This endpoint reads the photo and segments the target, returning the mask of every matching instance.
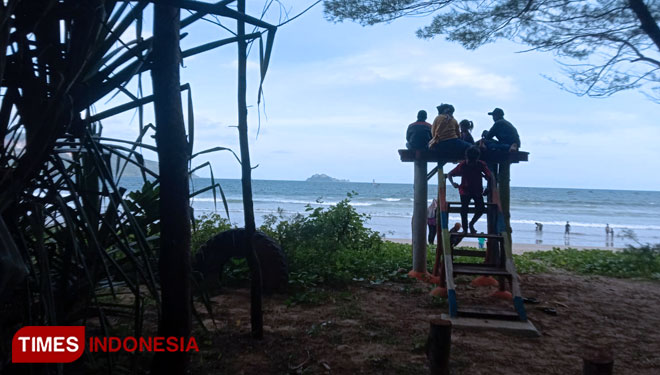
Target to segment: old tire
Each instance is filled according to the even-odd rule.
[[[236,228],[219,233],[206,242],[199,250],[195,258],[194,269],[205,275],[220,274],[225,264],[232,258],[245,258],[248,250],[244,228]],[[254,244],[261,267],[263,293],[268,294],[284,290],[288,283],[288,266],[286,257],[280,245],[273,239],[263,232],[257,231],[254,238]]]

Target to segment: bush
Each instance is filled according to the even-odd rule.
[[[323,248],[324,252],[335,252],[339,250],[371,250],[379,247],[383,242],[379,233],[365,227],[364,223],[370,219],[369,215],[358,213],[350,204],[350,199],[357,193],[349,193],[346,198],[334,206],[313,208],[309,205],[306,206],[307,216],[298,213],[287,219],[280,210],[276,216],[272,214],[264,216],[264,223],[260,229],[275,239],[285,248],[293,252],[300,248]]]
[[[351,193],[343,200],[333,206],[314,208],[308,205],[306,209],[309,215],[296,214],[286,218],[281,211],[276,215],[266,215],[261,229],[279,242],[286,253],[289,261],[290,283],[295,286],[310,287],[322,284],[340,285],[355,280],[379,283],[389,278],[398,277],[397,269],[410,264],[410,255],[409,246],[389,243],[384,243],[379,233],[366,227],[365,222],[371,217],[359,213],[349,204],[355,193]]]
[[[231,229],[231,226],[228,220],[216,213],[211,213],[209,214],[204,214],[195,220],[195,224],[192,232],[191,247],[192,253],[195,254],[200,247],[215,235],[226,230]]]

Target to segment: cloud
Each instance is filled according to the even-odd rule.
[[[479,96],[502,98],[512,97],[518,90],[513,77],[489,72],[480,66],[450,57],[441,56],[443,60],[436,62],[439,54],[415,47],[399,46],[392,48],[377,48],[361,53],[324,61],[299,64],[295,64],[294,70],[300,78],[318,85],[331,86],[351,86],[357,84],[378,84],[387,82],[416,84],[427,89],[467,89]]]

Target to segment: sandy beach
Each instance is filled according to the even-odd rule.
[[[513,243],[513,254],[521,254],[525,252],[538,251],[545,251],[557,248],[561,249],[572,248],[580,250],[590,249],[613,250],[621,250],[624,248],[616,247],[581,246],[578,246],[558,244],[535,244]],[[385,240],[389,242],[410,244],[412,243],[412,239],[394,238],[385,238]],[[473,247],[478,247],[478,242],[467,240],[461,242],[460,246]]]

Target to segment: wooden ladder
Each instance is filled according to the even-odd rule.
[[[440,269],[440,277],[444,281],[448,300],[450,318],[464,317],[526,321],[527,317],[520,289],[519,281],[513,260],[511,242],[511,235],[504,222],[504,218],[499,201],[499,192],[495,189],[491,189],[491,202],[486,204],[487,210],[488,229],[489,233],[450,233],[448,227],[449,213],[460,213],[460,202],[446,202],[446,182],[442,164],[438,164],[438,199],[439,205],[437,225],[438,235],[437,252],[442,254],[442,262],[445,266]],[[459,309],[454,280],[455,275],[474,275],[493,276],[499,279],[500,290],[505,290],[505,280],[510,282],[514,311],[479,308],[467,308]],[[458,250],[452,245],[458,237],[484,238],[488,240],[488,251]],[[454,256],[463,256],[485,258],[482,263],[454,263]],[[469,209],[470,214],[476,211],[473,205]],[[496,186],[495,181],[491,180],[491,187]]]

